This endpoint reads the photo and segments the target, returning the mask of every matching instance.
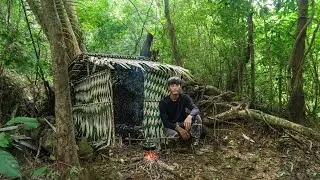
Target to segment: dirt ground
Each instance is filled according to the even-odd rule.
[[[272,128],[251,122],[234,122],[230,124],[220,124],[215,129],[210,131],[205,138],[201,140],[201,145],[196,149],[196,153],[193,153],[191,146],[178,144],[173,146],[154,151],[159,157],[157,161],[147,161],[143,159],[145,151],[138,145],[131,145],[125,144],[121,147],[117,147],[99,152],[91,161],[86,160],[82,160],[82,166],[88,169],[90,175],[90,179],[211,179],[273,179],[297,179],[301,180],[312,179],[320,179],[320,167],[319,163],[320,151],[320,146],[309,140],[299,135]]]

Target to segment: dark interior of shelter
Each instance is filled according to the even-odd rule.
[[[113,84],[114,118],[116,134],[117,134],[123,137],[131,137],[138,138],[142,136],[143,105],[144,103],[144,77],[143,73],[140,68],[124,69],[118,66],[112,72]]]

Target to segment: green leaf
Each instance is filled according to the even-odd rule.
[[[54,155],[52,154],[51,153],[49,159],[55,161],[56,159]]]
[[[14,118],[13,118],[6,123],[6,125],[21,124],[25,125],[24,126],[24,129],[27,130],[34,129],[38,127],[39,125],[38,121],[36,120],[38,119],[26,117],[16,117]]]
[[[18,163],[14,157],[9,153],[5,151],[0,150],[0,160],[1,158],[0,165],[0,174],[4,174],[5,176],[14,177],[19,177],[20,175],[20,168]]]
[[[69,174],[73,174],[76,173],[77,175],[78,171],[77,168],[75,166],[71,168],[69,172],[71,173]]]
[[[0,133],[0,147],[4,147],[2,148],[7,147],[8,147],[8,146],[10,142],[10,137],[6,135],[8,134],[4,133]]]
[[[32,177],[36,177],[42,175],[40,174],[44,173],[47,168],[47,166],[44,166],[38,169],[33,173]]]

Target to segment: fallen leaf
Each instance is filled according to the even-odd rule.
[[[254,140],[244,134],[241,135],[247,140],[253,143],[256,142]]]

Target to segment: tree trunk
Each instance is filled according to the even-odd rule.
[[[251,78],[250,93],[250,97],[252,102],[256,101],[255,100],[255,70],[254,53],[254,44],[253,35],[254,31],[253,26],[253,11],[251,7],[250,8],[250,10],[248,18],[248,39],[250,56],[251,70]],[[250,6],[253,6],[252,5],[252,0],[250,0]]]
[[[317,118],[318,102],[320,90],[320,85],[319,72],[319,68],[317,66],[316,60],[314,60],[318,58],[317,54],[315,59],[313,58],[311,59],[312,61],[313,70],[315,87],[314,90],[314,98],[315,100],[312,112],[312,115],[315,122]],[[311,54],[310,56],[312,56]]]
[[[282,111],[283,110],[282,97],[282,87],[283,77],[283,73],[282,73],[284,68],[282,67],[284,66],[283,63],[281,56],[279,60],[278,58],[279,63],[279,67],[278,82],[278,107],[279,105],[278,111],[280,115]],[[280,43],[280,47],[283,47],[281,46],[282,44],[282,40],[280,34],[281,33],[277,33],[278,40]]]
[[[61,25],[62,21],[60,21],[57,10],[58,5],[50,0],[42,0],[42,7],[46,13],[44,18],[48,24],[48,31],[51,38],[50,46],[51,50],[53,69],[53,78],[55,93],[55,114],[57,129],[57,142],[57,159],[67,164],[74,166],[78,166],[79,164],[75,140],[74,127],[71,114],[71,102],[69,85],[68,70],[68,63],[66,60],[68,59],[68,55],[65,48],[65,40],[63,34],[63,26]]]
[[[266,44],[266,59],[268,63],[269,69],[269,82],[270,86],[269,93],[269,104],[272,110],[273,106],[273,99],[274,95],[273,90],[273,73],[272,64],[272,60],[270,56],[270,37],[268,35],[268,31],[267,24],[265,20],[266,19],[263,19],[264,23],[264,29]]]
[[[140,56],[143,56],[151,58],[151,48],[153,39],[153,35],[152,34],[148,32],[146,38],[142,47],[140,51]]]
[[[290,85],[291,87],[290,93],[290,97],[288,102],[287,107],[289,114],[289,119],[301,124],[305,123],[306,116],[305,111],[306,113],[305,101],[303,89],[303,82],[302,71],[304,59],[305,45],[307,19],[308,17],[308,0],[298,0],[298,11],[299,9],[298,18],[298,25],[296,35],[296,41],[292,51],[292,56],[290,62],[291,73],[292,73]]]
[[[230,91],[237,92],[239,92],[240,91],[239,84],[243,84],[241,83],[242,81],[245,68],[250,56],[248,55],[249,51],[250,50],[246,49],[245,55],[241,57],[238,57],[238,60],[237,65],[230,65],[230,63],[233,64],[235,63],[229,62],[228,66],[229,72],[229,76],[228,74],[226,89]],[[236,68],[233,67],[235,66]]]
[[[45,21],[44,20],[44,13],[43,8],[42,8],[39,0],[26,0],[26,1],[28,4],[38,23],[42,28],[44,33],[49,41],[51,41],[50,36],[49,37],[47,26]]]
[[[77,39],[75,35],[75,33],[72,28],[71,22],[70,22],[63,3],[62,0],[55,0],[56,8],[59,20],[60,20],[63,32],[65,46],[66,46],[68,57],[67,59],[69,64],[74,58],[75,57],[81,53],[80,47],[79,47]]]
[[[83,40],[83,34],[79,23],[78,20],[76,11],[75,6],[72,1],[68,0],[63,0],[64,6],[65,9],[69,20],[77,40],[79,47],[82,52],[86,52],[86,47]]]
[[[169,36],[171,44],[172,62],[175,65],[181,66],[181,61],[179,52],[177,46],[176,38],[175,35],[174,26],[171,20],[169,9],[169,0],[164,0],[165,12],[165,17],[167,20],[167,24]]]
[[[279,108],[278,110],[280,114],[282,110],[282,105],[283,107],[282,102],[282,79],[283,77],[282,72],[283,70],[282,59],[280,59],[279,68],[278,83],[278,104]]]
[[[28,3],[42,28],[45,29],[45,33],[50,43],[51,52],[53,69],[53,78],[55,97],[55,114],[57,130],[57,158],[58,162],[64,162],[59,164],[59,169],[64,170],[68,167],[62,164],[74,166],[79,166],[75,137],[74,128],[72,117],[71,99],[70,94],[68,72],[68,60],[74,59],[77,54],[81,53],[76,38],[74,38],[74,34],[69,21],[65,10],[61,0],[41,0],[40,2],[36,0],[27,0]]]

